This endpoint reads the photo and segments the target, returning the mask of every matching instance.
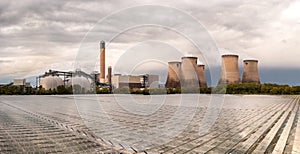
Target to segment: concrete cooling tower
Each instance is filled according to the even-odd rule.
[[[238,55],[230,54],[224,54],[226,55],[222,55],[222,69],[219,84],[236,84],[240,82],[240,77],[238,67]]]
[[[242,61],[244,62],[244,70],[242,80],[243,83],[255,83],[259,84],[260,82],[258,72],[258,60],[249,59],[247,60]]]
[[[197,73],[197,57],[182,57],[181,73],[182,79],[182,87],[199,87],[199,83]]]
[[[205,69],[205,65],[197,65],[196,71],[198,78],[200,88],[201,87],[207,87],[206,79],[204,69]]]
[[[178,61],[174,62],[168,62],[168,75],[165,88],[176,88],[181,86],[180,82],[181,74],[181,62],[177,62]]]
[[[100,75],[99,79],[100,77],[99,81],[102,83],[105,83],[105,42],[102,40],[100,43]]]

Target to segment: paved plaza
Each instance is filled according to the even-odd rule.
[[[300,123],[299,96],[237,95],[198,95],[194,94],[176,95],[155,95],[151,96],[137,95],[123,95],[69,95],[47,96],[0,96],[0,153],[149,153],[258,153],[300,153]]]

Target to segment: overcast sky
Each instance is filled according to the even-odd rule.
[[[61,0],[25,0],[19,1],[15,0],[5,1],[1,0],[0,5],[0,83],[7,83],[16,78],[22,78],[40,75],[49,69],[64,70],[74,70],[74,65],[86,71],[98,70],[97,63],[92,67],[76,65],[76,55],[84,50],[82,43],[90,44],[97,55],[99,50],[99,41],[107,35],[104,33],[111,34],[117,31],[116,22],[112,26],[99,28],[107,31],[96,33],[103,18],[124,9],[145,4],[169,6],[182,11],[195,18],[208,32],[221,52],[232,52],[240,55],[240,67],[243,58],[254,58],[259,60],[259,67],[262,81],[294,85],[300,85],[300,36],[300,1],[287,1],[274,0],[270,1],[254,0],[213,0],[209,1],[185,0],[178,2],[171,0],[162,2],[159,0],[155,1],[121,0],[112,1],[104,0],[77,0],[73,1]],[[175,45],[174,49],[181,50],[181,55],[195,53],[197,49],[187,48],[190,42],[168,29],[161,27],[146,26],[130,29],[120,34],[107,45],[107,65],[116,65],[126,50],[141,49],[135,46],[147,40],[155,40]],[[139,13],[154,16],[161,21],[169,22],[169,17],[162,13],[149,10],[143,11]],[[170,54],[170,60],[179,60],[180,54]],[[143,19],[133,18],[128,20],[132,23],[138,23]],[[170,52],[171,48],[158,44],[156,45]],[[186,20],[178,18],[177,27]],[[87,58],[92,50],[86,51]],[[122,19],[118,19],[117,23],[122,23]],[[95,40],[83,39],[87,37]],[[144,43],[146,47],[149,43]],[[203,58],[203,63],[207,64]]]

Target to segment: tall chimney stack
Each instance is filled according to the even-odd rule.
[[[99,75],[100,81],[99,79],[100,83],[105,83],[105,42],[102,40],[100,43],[100,77]]]
[[[107,76],[108,80],[107,80],[109,85],[111,85],[111,79],[112,71],[112,67],[110,65],[108,68],[108,75]]]

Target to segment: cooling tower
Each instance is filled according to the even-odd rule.
[[[219,84],[236,84],[240,82],[240,77],[238,67],[238,55],[230,54],[224,54],[226,55],[222,55],[222,69]]]
[[[244,83],[257,83],[259,84],[260,82],[258,72],[258,60],[246,60],[242,61],[244,62],[244,69],[242,81]]]
[[[199,83],[199,86],[202,87],[207,87],[207,85],[204,71],[205,67],[205,65],[197,65],[197,67],[196,71]]]
[[[197,75],[197,57],[182,57],[181,73],[182,78],[182,82],[183,82],[181,86],[184,87],[199,87],[199,83]]]
[[[109,85],[111,85],[111,79],[112,67],[110,65],[108,68],[108,72],[107,79],[109,80],[107,80]]]
[[[102,40],[100,43],[100,80],[98,80],[102,83],[105,83],[105,42]]]
[[[180,83],[181,69],[181,62],[168,62],[168,75],[165,88],[175,88],[180,87]]]

